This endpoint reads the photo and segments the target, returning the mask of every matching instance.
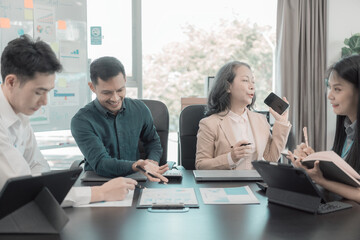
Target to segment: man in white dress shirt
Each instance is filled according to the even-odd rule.
[[[1,56],[1,70],[2,82],[0,90],[0,191],[8,179],[16,176],[36,174],[50,170],[49,166],[38,148],[35,137],[27,116],[31,115],[42,106],[47,104],[48,92],[54,88],[55,77],[55,73],[61,71],[62,67],[56,56],[49,46],[44,41],[34,41],[29,37],[24,35],[8,43]],[[62,204],[64,206],[68,206],[82,204],[86,204],[90,202],[122,200],[127,194],[129,189],[134,189],[137,182],[132,179],[119,177],[112,180],[100,186],[91,187],[73,187],[70,191]]]

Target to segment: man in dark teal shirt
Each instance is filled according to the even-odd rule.
[[[111,57],[103,57],[94,61],[90,66],[90,78],[89,87],[95,93],[97,98],[78,111],[71,121],[71,128],[72,134],[86,159],[85,164],[85,170],[92,170],[101,176],[110,177],[124,176],[138,171],[137,164],[147,171],[145,174],[151,181],[168,181],[161,174],[168,170],[167,165],[157,166],[163,153],[159,137],[154,126],[152,117],[150,111],[142,101],[134,99],[125,98],[126,92],[126,76],[124,68],[121,62],[115,58]],[[138,142],[140,138],[143,141],[147,159],[145,160],[139,158]],[[158,178],[152,177],[147,173],[150,172]]]

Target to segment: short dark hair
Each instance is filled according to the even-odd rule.
[[[116,76],[120,73],[122,73],[124,77],[126,77],[125,70],[123,64],[117,59],[113,57],[106,56],[97,59],[92,62],[90,66],[90,77],[93,84],[96,85],[98,84],[98,78],[99,78],[104,81],[106,81],[111,78]]]
[[[230,111],[231,106],[230,95],[228,91],[235,78],[237,69],[242,66],[245,66],[251,70],[251,66],[246,63],[237,61],[232,61],[222,66],[216,75],[214,84],[209,94],[207,106],[206,115],[207,116],[225,111],[225,110]],[[255,93],[253,98],[251,104],[247,106],[250,109],[252,109],[256,99]]]
[[[10,74],[14,74],[19,77],[22,85],[27,81],[33,79],[36,73],[42,73],[53,74],[62,70],[62,67],[60,63],[55,54],[47,43],[39,40],[35,41],[27,35],[23,35],[13,40],[8,43],[3,52],[1,58],[1,75],[4,82],[6,77]]]

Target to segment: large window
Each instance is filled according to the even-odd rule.
[[[159,0],[106,0],[102,1],[88,0],[87,4],[88,12],[88,57],[92,60],[104,56],[113,56],[121,60],[125,67],[128,79],[127,86],[127,96],[162,100],[167,105],[170,115],[170,132],[168,150],[168,159],[175,162],[177,158],[177,141],[178,121],[181,108],[181,97],[195,96],[205,97],[205,80],[209,76],[214,76],[220,67],[230,60],[237,60],[249,63],[254,71],[256,82],[256,110],[268,110],[263,101],[266,96],[273,88],[273,60],[275,44],[276,0]],[[102,36],[102,45],[91,45],[90,30],[92,26],[101,26]],[[78,151],[74,156],[81,155]]]
[[[133,40],[134,42],[133,34],[132,21],[133,17],[132,10],[134,1],[130,0],[103,0],[105,1],[87,0],[88,26],[88,56],[91,61],[104,56],[112,56],[118,58],[124,65],[127,77],[127,96],[134,98],[138,98],[138,91],[139,83],[138,79],[134,79],[133,68]],[[101,27],[102,40],[101,44],[92,44],[91,37],[91,27]],[[96,97],[93,93],[93,99]]]
[[[93,60],[100,57],[107,56],[112,56],[117,58],[123,63],[127,73],[127,75],[132,76],[132,10],[132,0],[103,0],[105,1],[88,0],[87,3],[88,15],[87,19],[88,31],[88,55],[89,59]],[[95,26],[100,26],[103,39],[101,45],[91,45],[91,33],[90,28]]]
[[[268,110],[263,101],[266,96],[273,88],[273,60],[275,44],[276,0],[217,0],[212,1],[202,0],[180,0],[176,1],[160,0],[151,0],[142,2],[142,13],[143,93],[143,98],[159,99],[168,106],[170,114],[170,131],[177,131],[181,104],[180,101],[181,97],[194,96],[204,97],[205,79],[209,76],[214,76],[219,68],[227,62],[233,60],[248,62],[253,69],[256,80],[256,88],[257,100],[255,106],[257,110]]]

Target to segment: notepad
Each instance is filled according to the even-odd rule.
[[[259,204],[259,201],[248,186],[243,186],[245,187],[227,188],[200,188],[200,191],[204,204]]]
[[[115,201],[103,202],[99,202],[87,204],[75,206],[76,207],[131,207],[132,205],[133,200],[134,192],[133,190],[130,190],[125,199],[121,201]]]

